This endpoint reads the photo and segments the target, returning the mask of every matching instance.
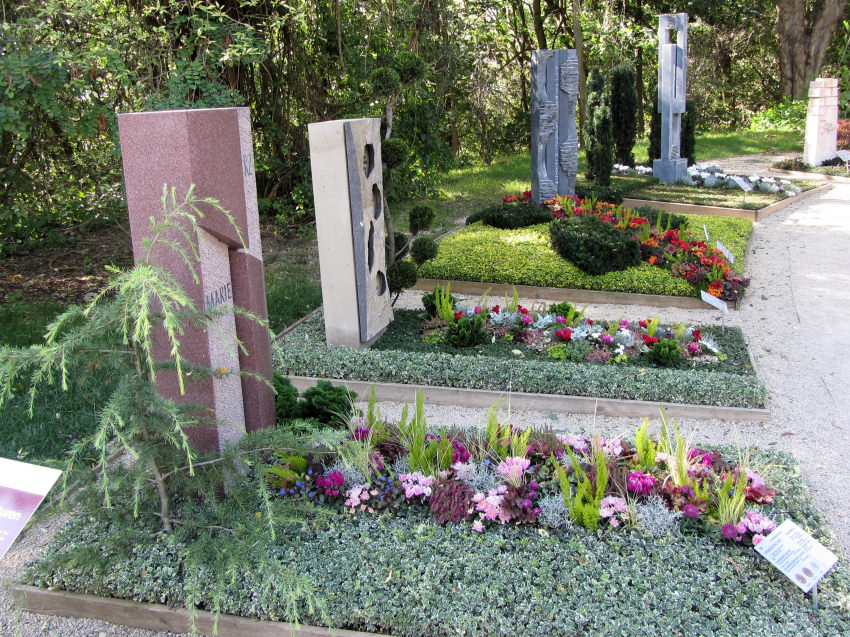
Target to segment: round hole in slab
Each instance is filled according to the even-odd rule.
[[[382,195],[380,187],[374,183],[372,189],[374,201],[374,218],[377,219],[379,218],[382,212]]]
[[[365,176],[368,177],[372,172],[374,168],[374,146],[371,144],[366,144],[364,148],[363,163],[363,167]]]
[[[374,250],[375,232],[374,223],[370,221],[370,228],[368,237],[367,252],[367,258],[369,271],[371,272],[374,266],[374,257],[375,259]]]
[[[387,287],[386,277],[383,271],[379,271],[377,274],[377,293],[379,297],[385,294]]]

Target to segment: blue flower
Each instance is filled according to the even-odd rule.
[[[286,493],[286,489],[284,488],[283,487],[280,491],[280,495],[285,495]]]
[[[304,486],[303,482],[299,481],[297,483],[296,481],[296,486],[303,488]]]
[[[310,475],[313,473],[311,467],[309,470],[308,468],[307,474]]]

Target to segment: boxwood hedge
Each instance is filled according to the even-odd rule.
[[[551,247],[547,223],[514,230],[502,230],[475,223],[441,240],[438,256],[420,268],[420,277],[449,280],[478,281],[492,283],[517,284],[678,296],[699,296],[698,289],[683,279],[671,276],[669,271],[643,263],[639,266],[600,275],[589,275],[559,256]],[[704,224],[713,243],[719,239],[736,257],[735,269],[741,270],[753,224],[751,220],[738,218],[686,215],[689,227],[698,236],[702,236]]]
[[[724,637],[734,635],[833,637],[850,633],[850,574],[842,561],[819,585],[820,612],[813,612],[811,601],[752,549],[702,535],[671,534],[657,540],[637,529],[587,531],[577,526],[550,530],[527,526],[496,526],[476,535],[467,524],[438,526],[426,512],[410,507],[402,517],[339,513],[327,521],[279,528],[276,541],[267,533],[265,559],[283,572],[290,568],[311,581],[314,593],[292,608],[287,603],[287,579],[263,577],[271,567],[248,562],[234,572],[217,573],[216,554],[230,550],[234,535],[177,526],[173,535],[159,534],[154,516],[130,517],[104,511],[97,517],[80,515],[58,535],[40,560],[29,568],[28,581],[36,586],[181,606],[191,602],[229,614],[273,620],[288,620],[296,609],[301,622],[409,636],[472,636],[695,635]],[[763,509],[776,523],[792,518],[827,545],[833,545],[825,519],[818,513],[789,455],[752,449],[751,461],[778,492],[775,502]],[[205,542],[200,563],[190,563],[185,546]],[[263,524],[249,507],[243,524]],[[91,559],[109,567],[92,568]]]
[[[326,347],[323,338],[323,316],[318,312],[280,342],[274,353],[276,369],[284,374],[407,384],[419,384],[477,389],[580,396],[750,408],[761,408],[765,405],[766,388],[755,376],[697,369],[677,370],[610,365],[600,366],[578,363],[496,359],[449,353],[416,353],[404,350],[359,349],[343,347]]]

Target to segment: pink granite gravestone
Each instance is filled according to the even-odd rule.
[[[202,203],[198,247],[201,262],[194,267],[201,282],[195,283],[190,269],[173,250],[163,245],[154,249],[149,260],[168,270],[192,298],[197,309],[234,305],[266,319],[267,314],[249,108],[219,108],[118,114],[118,121],[133,249],[136,262],[144,258],[142,240],[149,234],[151,217],[161,218],[163,186],[175,187],[179,204],[193,184],[196,197],[213,197],[232,215],[233,224],[221,213]],[[162,394],[179,402],[209,407],[215,424],[192,429],[192,443],[203,452],[237,440],[245,430],[251,431],[275,425],[273,389],[257,378],[227,372],[211,380],[186,384],[186,392],[181,396],[174,371],[158,374],[157,385]],[[181,338],[182,353],[191,363],[211,369],[254,373],[271,380],[271,346],[268,330],[248,318],[226,311],[207,329],[187,326]],[[155,356],[162,361],[169,358],[170,346],[162,336],[156,338]],[[248,352],[237,351],[236,338]]]

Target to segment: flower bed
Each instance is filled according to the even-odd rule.
[[[745,365],[746,353],[740,333],[727,328],[729,340],[722,344],[731,358],[713,370],[705,366],[693,366],[689,369],[674,369],[627,365],[594,365],[583,362],[538,360],[532,355],[505,357],[505,342],[493,350],[496,356],[484,356],[474,347],[452,352],[440,350],[439,346],[429,347],[427,352],[402,348],[399,340],[410,340],[410,322],[402,320],[397,327],[392,323],[386,336],[389,343],[366,350],[342,347],[327,347],[323,339],[323,316],[318,312],[280,341],[274,355],[276,369],[288,375],[477,389],[663,402],[750,408],[762,408],[765,402],[766,388]]]
[[[646,237],[658,243],[654,248],[642,250],[646,259],[656,256],[655,266],[645,261],[638,266],[599,275],[587,274],[555,252],[550,245],[549,228],[546,223],[513,230],[502,230],[474,222],[469,226],[443,239],[437,257],[421,266],[420,276],[426,278],[554,287],[699,297],[700,288],[705,289],[710,281],[712,266],[702,266],[702,258],[718,259],[701,240],[682,241],[679,247],[689,244],[687,251],[671,244],[673,237]],[[705,226],[713,242],[718,239],[734,254],[736,267],[743,270],[743,261],[753,222],[747,219],[693,215],[684,215],[690,227],[699,232]],[[681,277],[689,264],[695,267],[694,273],[701,279],[698,286]],[[680,257],[682,262],[680,276],[671,276],[673,266]],[[668,246],[672,247],[669,258],[660,259],[656,251],[663,256]],[[704,257],[697,253],[703,249]]]
[[[427,635],[678,634],[838,635],[850,630],[850,578],[842,563],[821,583],[818,615],[800,592],[750,547],[774,525],[791,518],[829,545],[827,526],[806,494],[791,457],[765,450],[695,449],[671,422],[654,438],[642,424],[633,441],[569,435],[513,427],[491,410],[486,431],[427,432],[421,404],[399,423],[386,423],[372,405],[363,419],[354,420],[330,456],[319,448],[290,481],[272,484],[280,495],[270,506],[298,501],[316,513],[314,523],[279,526],[274,540],[268,535],[265,565],[247,562],[214,584],[216,552],[227,551],[235,537],[209,519],[202,502],[187,501],[182,507],[208,526],[176,527],[173,535],[158,534],[156,519],[104,512],[78,516],[29,570],[26,578],[36,586],[204,609],[263,619],[292,620],[296,611],[301,622],[409,636]],[[311,584],[291,606],[284,581],[266,579],[271,565],[289,565]],[[239,502],[245,510],[243,524],[262,525],[266,505]],[[189,561],[185,547],[200,542],[208,549]],[[253,474],[276,480],[270,463]]]

